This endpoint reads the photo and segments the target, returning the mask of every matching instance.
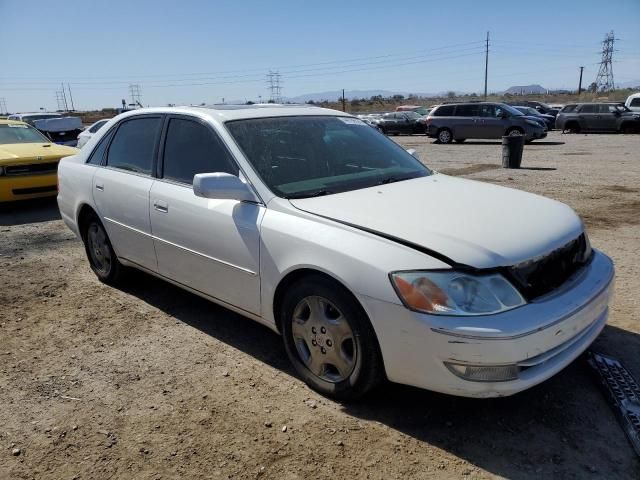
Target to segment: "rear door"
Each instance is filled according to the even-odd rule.
[[[469,104],[465,105],[457,105],[455,114],[457,118],[455,125],[454,134],[455,138],[484,138],[481,123],[479,104]]]
[[[95,203],[117,255],[134,263],[155,271],[157,267],[149,217],[149,193],[154,182],[153,173],[163,117],[159,115],[140,115],[122,121],[118,126],[107,150],[103,168],[98,168],[93,178],[93,194]]]
[[[229,200],[216,200],[197,197],[192,190],[193,176],[198,173],[224,172],[239,175],[237,164],[213,128],[205,122],[195,117],[174,115],[169,117],[161,143],[161,161],[158,171],[158,179],[153,185],[150,196],[150,217],[160,274],[203,293],[252,313],[260,314],[259,241],[259,226],[264,213],[263,205]]]
[[[579,108],[578,115],[580,122],[581,127],[588,130],[595,130],[599,129],[600,121],[599,104],[584,104]]]

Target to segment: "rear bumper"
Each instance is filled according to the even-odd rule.
[[[0,202],[12,201],[53,196],[57,195],[57,173],[50,173],[52,174],[40,175],[10,176],[0,177]]]
[[[491,397],[512,395],[542,382],[562,370],[585,350],[601,332],[608,318],[608,304],[613,293],[614,279],[613,262],[605,255],[596,251],[591,262],[556,291],[519,308],[501,314],[475,317],[452,317],[421,314],[413,312],[400,305],[364,297],[359,298],[369,315],[378,336],[387,375],[390,380],[453,395],[472,397]],[[483,368],[508,367],[518,370],[515,379],[504,381],[473,381],[462,378],[451,371],[445,363]]]

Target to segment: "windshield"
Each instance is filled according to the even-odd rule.
[[[515,116],[521,116],[524,114],[521,112],[517,109],[509,105],[504,104],[500,104],[499,106],[508,112]]]
[[[420,115],[424,116],[428,115],[431,109],[426,107],[421,107],[414,110],[414,111]]]
[[[276,195],[287,198],[301,198],[343,192],[402,180],[430,175],[430,171],[415,158],[398,145],[356,118],[325,116],[287,116],[279,117],[230,121],[225,125],[264,182]]]
[[[530,107],[514,107],[522,113],[526,115],[540,116],[538,115],[540,115],[538,111]]]
[[[408,118],[412,119],[416,119],[421,118],[421,115],[413,111],[405,111],[407,112],[403,112]]]
[[[36,143],[50,143],[50,141],[35,129],[27,125],[21,124],[0,124],[0,144]]]

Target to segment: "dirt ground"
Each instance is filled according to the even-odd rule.
[[[543,478],[640,478],[640,463],[582,360],[540,386],[512,397],[488,400],[461,399],[396,385],[386,385],[369,398],[357,404],[339,404],[317,395],[296,378],[287,360],[279,337],[262,326],[144,274],[135,274],[122,290],[101,285],[89,269],[81,243],[62,224],[54,200],[6,207],[0,213],[0,479],[147,479],[262,478],[284,479]],[[584,217],[593,244],[614,258],[617,268],[617,289],[608,326],[593,348],[620,358],[636,377],[640,379],[640,260],[640,135],[563,135],[552,133],[547,140],[525,146],[523,170],[501,170],[498,142],[470,142],[444,146],[422,136],[396,137],[398,143],[418,150],[426,164],[442,172],[539,193],[568,203]]]

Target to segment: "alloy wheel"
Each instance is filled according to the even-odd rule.
[[[88,250],[91,257],[91,260],[96,270],[107,277],[111,269],[112,262],[110,246],[109,246],[106,234],[101,226],[96,223],[92,223],[89,227],[87,232]]]
[[[334,383],[340,382],[348,378],[354,370],[358,354],[353,332],[348,322],[342,313],[328,300],[319,296],[309,296],[302,299],[294,309],[292,321],[292,336],[297,353],[304,365],[316,376],[326,381]]]

